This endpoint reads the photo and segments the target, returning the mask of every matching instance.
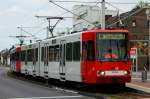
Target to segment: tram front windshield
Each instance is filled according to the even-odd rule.
[[[97,33],[97,56],[99,61],[127,61],[128,59],[128,41],[127,34],[125,33]]]

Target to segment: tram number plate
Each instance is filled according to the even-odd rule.
[[[106,75],[123,75],[123,72],[121,71],[106,71]]]
[[[115,73],[119,73],[119,71],[112,71],[112,73],[117,74]]]

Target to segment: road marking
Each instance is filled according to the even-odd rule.
[[[11,99],[58,99],[65,98],[63,99],[70,98],[79,98],[84,97],[80,95],[78,96],[58,96],[46,97],[33,97],[21,98],[8,98]]]
[[[69,92],[72,93],[77,94],[78,92],[71,90],[64,89],[57,87],[55,87],[53,88],[59,91]]]

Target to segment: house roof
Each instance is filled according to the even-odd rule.
[[[113,26],[117,23],[122,20],[124,20],[138,13],[144,9],[146,8],[144,7],[142,8],[138,7],[133,9],[132,10],[121,14],[110,18],[106,21],[106,27],[108,28]]]

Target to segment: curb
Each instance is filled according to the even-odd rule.
[[[150,88],[144,87],[137,85],[129,83],[126,83],[126,87],[127,87],[141,91],[148,93],[150,93]]]
[[[132,80],[137,80],[142,81],[142,79],[140,78],[132,78]],[[147,80],[148,81],[150,81],[149,77]]]

